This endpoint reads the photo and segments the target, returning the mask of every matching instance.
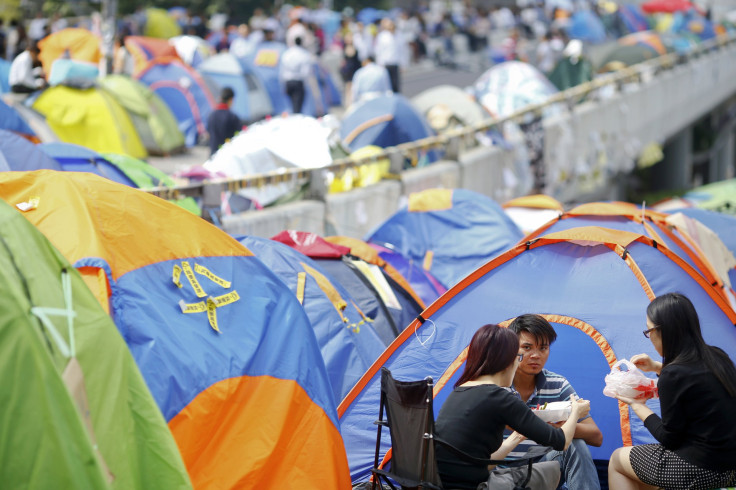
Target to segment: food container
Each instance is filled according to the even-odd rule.
[[[571,401],[562,401],[558,402],[547,403],[545,408],[541,407],[538,409],[532,409],[534,414],[546,422],[556,423],[557,422],[566,421],[571,413]]]

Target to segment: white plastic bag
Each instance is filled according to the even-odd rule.
[[[606,385],[603,391],[604,395],[614,398],[620,396],[642,400],[658,397],[657,380],[649,378],[632,363],[625,359],[617,361],[613,366],[610,373],[604,377]]]

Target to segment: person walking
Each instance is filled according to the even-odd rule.
[[[351,32],[347,32],[343,39],[344,44],[343,49],[343,57],[340,69],[340,73],[344,84],[344,103],[345,107],[349,107],[352,100],[352,81],[355,74],[361,67],[361,62],[356,48],[353,41],[353,35]]]
[[[234,97],[234,91],[229,87],[224,87],[221,91],[220,98],[220,102],[211,113],[207,121],[207,130],[209,134],[209,144],[212,155],[227,141],[235,135],[241,129],[241,122],[238,116],[230,110]]]
[[[691,301],[680,293],[668,293],[654,299],[646,309],[646,329],[644,333],[663,360],[657,361],[644,354],[634,355],[631,360],[641,371],[657,373],[661,417],[646,406],[646,401],[621,396],[617,399],[629,406],[659,443],[617,448],[611,456],[608,469],[609,487],[618,490],[664,487],[668,489],[711,489],[736,485],[736,428],[732,418],[736,411],[736,367],[726,352],[719,348],[706,344],[703,338],[697,313]]]
[[[395,34],[395,26],[392,20],[385,18],[381,21],[381,30],[376,37],[375,46],[375,58],[377,63],[382,66],[388,71],[391,83],[391,87],[394,93],[400,93],[400,74],[399,70],[400,58],[400,48],[399,43]]]
[[[377,65],[372,56],[368,56],[363,62],[363,66],[354,73],[351,90],[352,92],[351,103],[355,103],[373,95],[382,95],[391,92],[391,83],[388,71],[382,66]]]
[[[293,46],[286,49],[282,55],[279,70],[279,77],[284,85],[286,93],[292,104],[292,111],[294,114],[301,113],[306,93],[306,88],[312,73],[312,66],[314,62],[312,54],[302,47],[302,37],[295,37]]]

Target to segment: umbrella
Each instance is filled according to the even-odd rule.
[[[543,102],[558,91],[554,85],[536,68],[528,64],[517,61],[507,61],[491,68],[482,75],[473,86],[477,100],[495,117],[503,117],[511,114],[529,105]]]
[[[703,13],[698,7],[688,0],[650,0],[640,4],[641,9],[646,13],[652,14],[653,13],[671,13],[681,11],[688,11],[686,10],[694,9],[701,13]]]

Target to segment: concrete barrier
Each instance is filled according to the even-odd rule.
[[[401,173],[402,192],[404,196],[408,196],[409,194],[433,188],[445,188],[452,189],[460,186],[460,167],[458,163],[453,161],[444,160],[433,163],[429,166],[420,168],[412,168]]]
[[[289,229],[312,232],[321,235],[325,235],[325,203],[306,200],[284,204],[273,208],[266,208],[262,210],[250,211],[236,215],[222,217],[222,229],[231,234],[240,234],[270,238],[281,231]]]
[[[326,217],[325,230],[327,235],[342,235],[358,238],[362,238],[371,230],[397,211],[401,195],[401,183],[397,181],[384,181],[374,185],[336,194],[329,194],[326,199]]]
[[[520,183],[514,168],[514,152],[503,150],[497,147],[488,147],[483,146],[460,152],[459,161],[461,172],[460,187],[480,193],[490,197],[500,203],[519,195],[518,191]]]

